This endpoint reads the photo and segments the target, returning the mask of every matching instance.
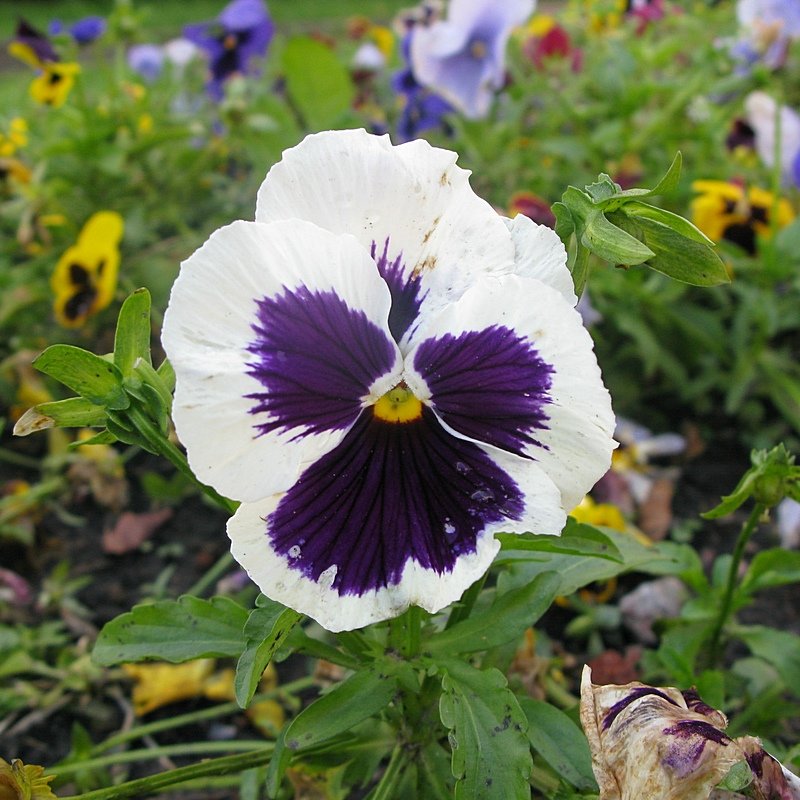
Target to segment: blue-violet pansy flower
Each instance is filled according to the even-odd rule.
[[[352,629],[395,616],[412,604],[436,612],[455,600],[487,570],[499,548],[495,532],[560,534],[567,514],[610,465],[614,419],[589,337],[580,320],[563,245],[554,232],[522,216],[505,220],[472,191],[454,153],[417,140],[393,147],[388,137],[350,130],[311,134],[272,167],[258,192],[255,221],[238,221],[219,230],[183,264],[166,313],[162,340],[177,377],[173,419],[197,478],[242,504],[227,525],[234,555],[266,595],[312,617],[329,630]]]
[[[252,58],[264,56],[274,33],[274,25],[263,0],[232,0],[222,11],[215,22],[188,25],[184,29],[184,36],[205,51],[209,59],[210,76],[207,86],[208,93],[216,100],[222,99],[224,82],[235,74],[250,74]]]
[[[505,84],[505,50],[512,29],[525,22],[534,9],[534,0],[505,0],[501,4],[490,0],[453,0],[449,5],[447,19],[435,21],[428,26],[419,25],[412,28],[411,49],[411,62],[415,77],[420,83],[443,97],[468,118],[483,118],[488,114],[495,91]]]

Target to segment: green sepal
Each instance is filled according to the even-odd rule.
[[[17,422],[14,428],[14,434],[20,436],[54,427],[98,427],[104,424],[106,416],[105,410],[100,406],[83,397],[73,397],[62,400],[47,402],[36,405],[24,413]]]
[[[728,514],[737,509],[750,497],[768,508],[778,504],[785,496],[800,501],[800,467],[795,465],[795,456],[789,453],[782,443],[769,450],[755,450],[751,452],[751,466],[743,476],[731,494],[722,497],[722,502],[707,512],[700,515],[707,519],[714,519]]]
[[[164,413],[169,414],[172,406],[172,393],[174,390],[174,372],[170,373],[165,371],[164,375],[161,374],[160,367],[158,371],[153,368],[149,361],[141,359],[134,363],[134,374],[147,386],[157,392],[160,398],[160,402],[159,407],[164,409]],[[162,365],[166,364],[170,366],[166,360]]]
[[[646,261],[644,265],[675,280],[692,285],[706,287],[719,285],[730,281],[723,261],[710,244],[698,241],[696,237],[690,238],[654,218],[640,214],[628,215],[627,207],[623,210],[609,214],[609,218],[613,223],[639,237],[654,251],[654,256]]]
[[[165,359],[157,369],[157,373],[170,395],[175,389],[176,377],[174,369],[168,359]]]
[[[57,380],[94,404],[114,410],[120,410],[129,407],[130,401],[122,385],[122,375],[113,363],[84,349],[64,344],[57,344],[49,347],[33,361],[33,365],[42,372]]]
[[[151,300],[149,291],[141,287],[131,294],[124,302],[120,310],[115,333],[114,354],[114,363],[123,376],[130,376],[138,358],[150,363],[150,339],[151,333],[150,316]]]

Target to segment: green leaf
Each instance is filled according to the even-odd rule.
[[[443,690],[439,706],[441,720],[447,729],[452,752],[451,768],[456,781],[455,800],[505,800],[530,796],[528,780],[532,766],[529,740],[526,735],[527,719],[513,693],[508,689],[505,677],[496,668],[480,671],[463,662],[449,659],[439,664]]]
[[[316,39],[304,35],[290,38],[283,51],[282,62],[288,95],[310,130],[322,130],[334,126],[350,108],[355,95],[355,90],[348,71],[342,61],[332,49]]]
[[[643,216],[636,216],[635,221],[642,231],[645,243],[653,252],[654,256],[646,260],[646,265],[653,269],[674,279],[691,285],[710,287],[730,282],[724,263],[712,246],[690,239],[659,221]],[[627,216],[624,211],[609,216],[619,224]]]
[[[92,656],[95,662],[104,666],[147,660],[161,660],[176,663],[207,657],[239,657],[245,646],[244,627],[248,618],[247,610],[229,598],[217,597],[207,600],[185,595],[176,601],[162,601],[134,606],[132,610],[117,617],[105,625],[99,634]]]
[[[17,422],[14,427],[14,435],[23,436],[53,427],[96,427],[104,424],[106,413],[104,409],[84,397],[74,397],[62,400],[42,403],[27,410]]]
[[[597,786],[592,769],[591,756],[587,740],[581,729],[569,716],[559,709],[545,702],[526,697],[520,699],[520,704],[528,720],[528,737],[532,746],[560,777],[577,788],[589,791],[597,791]]]
[[[715,243],[688,220],[675,213],[644,203],[636,201],[630,201],[623,206],[622,213],[634,219],[644,218],[665,225],[677,233],[692,241],[713,247]]]
[[[745,643],[753,654],[763,659],[774,666],[789,691],[800,697],[800,637],[791,633],[774,629],[766,626],[739,626],[734,630],[734,635]]]
[[[71,345],[57,344],[47,348],[33,363],[37,369],[57,380],[94,404],[117,410],[129,407],[129,399],[123,389],[121,376],[114,364],[86,350]]]
[[[150,338],[151,334],[150,317],[151,300],[149,291],[144,288],[139,288],[127,298],[120,309],[115,333],[114,356],[114,363],[124,377],[132,374],[135,362],[140,358],[150,364]]]
[[[651,190],[631,189],[619,192],[616,197],[643,199],[641,198],[659,195],[667,195],[673,192],[677,189],[679,183],[682,164],[682,153],[678,151],[666,173]]]
[[[157,369],[157,373],[169,393],[174,392],[176,378],[174,370],[170,362],[166,358]]]
[[[544,552],[516,550],[511,543],[498,554],[494,564],[505,568],[498,580],[498,586],[506,589],[512,586],[521,586],[542,572],[553,571],[559,574],[561,582],[559,594],[568,595],[594,581],[603,580],[634,570],[660,575],[694,576],[697,571],[703,572],[697,554],[690,546],[664,542],[649,546],[644,545],[628,534],[604,528],[603,533],[610,538],[622,557],[622,563],[595,556],[583,556],[553,552]]]
[[[68,450],[71,451],[83,446],[104,445],[109,445],[119,441],[109,430],[104,430],[88,438],[72,442],[68,446]]]
[[[301,620],[303,615],[266,598],[260,599],[261,605],[251,612],[244,627],[245,648],[238,660],[234,684],[237,703],[244,709],[248,706],[257,688],[262,675],[273,656],[297,623]]]
[[[560,587],[560,577],[554,572],[539,575],[527,585],[503,593],[497,597],[490,607],[480,612],[474,611],[470,617],[431,637],[425,647],[433,653],[467,653],[485,650],[519,639],[527,628],[534,624],[550,606]]]
[[[394,698],[398,689],[397,677],[388,670],[381,670],[381,665],[355,673],[304,709],[284,728],[277,742],[269,768],[267,780],[267,790],[270,797],[276,797],[286,768],[294,752],[314,746],[350,729],[359,723],[381,712]]]
[[[787,550],[782,548],[776,548],[758,552],[753,559],[740,585],[741,590],[753,592],[768,588],[800,582],[800,552]]]
[[[588,555],[622,563],[623,558],[618,548],[607,535],[593,526],[576,522],[573,518],[569,517],[565,528],[561,536],[529,534],[499,534],[495,537],[500,541],[504,548],[519,550],[558,553],[583,556]]]
[[[598,181],[585,187],[586,192],[592,200],[594,204],[601,205],[607,200],[617,195],[621,187],[617,184],[605,173],[601,173],[598,177]]]

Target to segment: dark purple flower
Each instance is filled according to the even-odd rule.
[[[234,74],[252,74],[251,59],[264,56],[274,33],[274,27],[264,0],[233,0],[222,11],[215,22],[194,24],[185,27],[183,35],[208,53],[210,72],[210,78],[207,85],[208,93],[216,100],[222,99],[224,82]]]

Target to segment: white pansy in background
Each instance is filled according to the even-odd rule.
[[[748,795],[758,800],[800,800],[800,781],[762,748],[758,739],[749,736],[733,739],[726,734],[727,719],[723,713],[706,705],[694,691],[683,692],[671,687],[654,687],[635,682],[624,685],[594,685],[591,681],[591,668],[585,666],[581,685],[580,718],[590,746],[593,770],[600,789],[599,800],[703,800],[720,796],[714,789],[736,763],[746,762],[753,774]]]
[[[533,12],[535,5],[534,0],[451,0],[448,6],[447,18],[413,28],[411,36],[410,57],[413,74],[419,83],[443,97],[468,118],[482,118],[488,114],[495,91],[503,87],[506,78],[505,67],[505,51],[511,31],[524,23]]]
[[[555,233],[523,217],[506,220],[473,193],[454,153],[417,141],[393,147],[389,139],[354,130],[313,134],[283,155],[259,189],[255,222],[239,221],[219,230],[183,264],[166,313],[162,341],[177,374],[174,421],[197,477],[242,504],[227,526],[234,555],[266,595],[308,615],[330,630],[351,629],[394,616],[413,604],[434,612],[456,600],[489,566],[499,548],[493,534],[499,531],[559,534],[570,510],[610,465],[614,420],[588,335],[577,312],[564,249]]]
[[[786,105],[779,108],[775,99],[761,90],[749,94],[745,101],[745,110],[747,121],[754,133],[755,139],[754,146],[763,163],[771,169],[775,162],[778,131],[777,123],[780,123],[780,138],[778,156],[780,161],[782,181],[786,184],[800,186],[800,115]]]

